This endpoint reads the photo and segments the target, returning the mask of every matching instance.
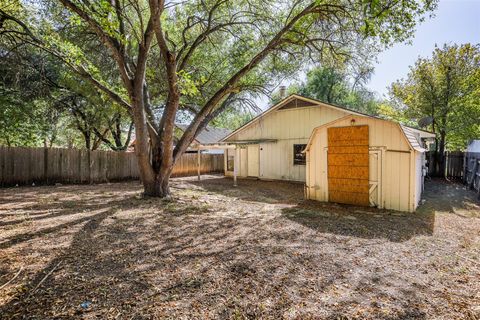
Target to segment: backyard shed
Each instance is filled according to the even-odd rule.
[[[403,126],[395,122],[369,116],[351,114],[318,127],[314,129],[305,150],[307,159],[306,170],[306,183],[305,190],[306,198],[321,201],[326,201],[366,206],[376,206],[380,208],[414,212],[419,203],[423,189],[424,175],[425,150],[423,146],[422,138],[432,138],[434,134]]]
[[[225,175],[256,178],[266,180],[283,180],[305,182],[305,197],[310,199],[384,208],[405,211],[414,211],[420,200],[423,185],[425,152],[423,139],[435,137],[430,132],[403,126],[395,122],[378,118],[357,112],[349,109],[296,95],[290,95],[220,141],[232,147],[226,150],[225,165]]]

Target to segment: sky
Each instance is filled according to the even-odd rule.
[[[445,43],[456,44],[471,43],[480,43],[480,0],[441,0],[433,18],[427,18],[423,23],[418,26],[411,44],[406,44],[400,43],[395,45],[382,53],[378,57],[378,62],[375,66],[375,72],[367,86],[378,93],[381,97],[389,92],[387,88],[392,82],[402,78],[406,78],[409,70],[409,66],[413,65],[419,56],[424,57],[430,57],[436,43],[440,48]]]

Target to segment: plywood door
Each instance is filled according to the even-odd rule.
[[[369,133],[368,126],[352,126],[348,127],[340,127],[328,128],[328,185],[329,201],[348,204],[367,206],[369,205]]]
[[[247,171],[248,169],[248,176],[254,177],[258,177],[259,175],[259,146],[257,145],[248,145],[247,148],[248,165]]]

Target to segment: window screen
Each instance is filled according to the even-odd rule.
[[[305,165],[306,163],[306,153],[302,153],[302,151],[306,148],[306,144],[294,144],[293,147],[293,157],[294,157],[293,161],[294,165]]]

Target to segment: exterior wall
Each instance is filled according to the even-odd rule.
[[[298,181],[305,181],[306,165],[293,165],[293,144],[306,144],[314,128],[347,115],[347,111],[342,111],[319,105],[315,106],[272,111],[230,137],[225,141],[269,139],[276,139],[278,142],[266,143],[260,143],[260,158],[259,179],[266,179],[285,180]],[[247,163],[247,153],[241,153],[239,161],[241,167],[243,163]],[[247,176],[241,173],[245,172],[241,168],[238,176]],[[225,175],[231,175],[234,173],[226,171]]]
[[[415,190],[411,188],[418,183],[411,181],[415,168],[412,166],[414,151],[411,151],[410,147],[405,137],[398,124],[392,122],[371,118],[359,116],[352,116],[322,127],[316,130],[312,138],[311,145],[307,153],[307,175],[306,192],[307,198],[322,201],[328,201],[327,153],[328,142],[327,139],[327,127],[336,127],[351,126],[351,119],[355,119],[355,125],[369,125],[369,150],[382,150],[381,163],[381,194],[380,207],[402,211],[414,211],[413,201],[413,197]],[[370,170],[370,178],[372,179],[373,172]]]

